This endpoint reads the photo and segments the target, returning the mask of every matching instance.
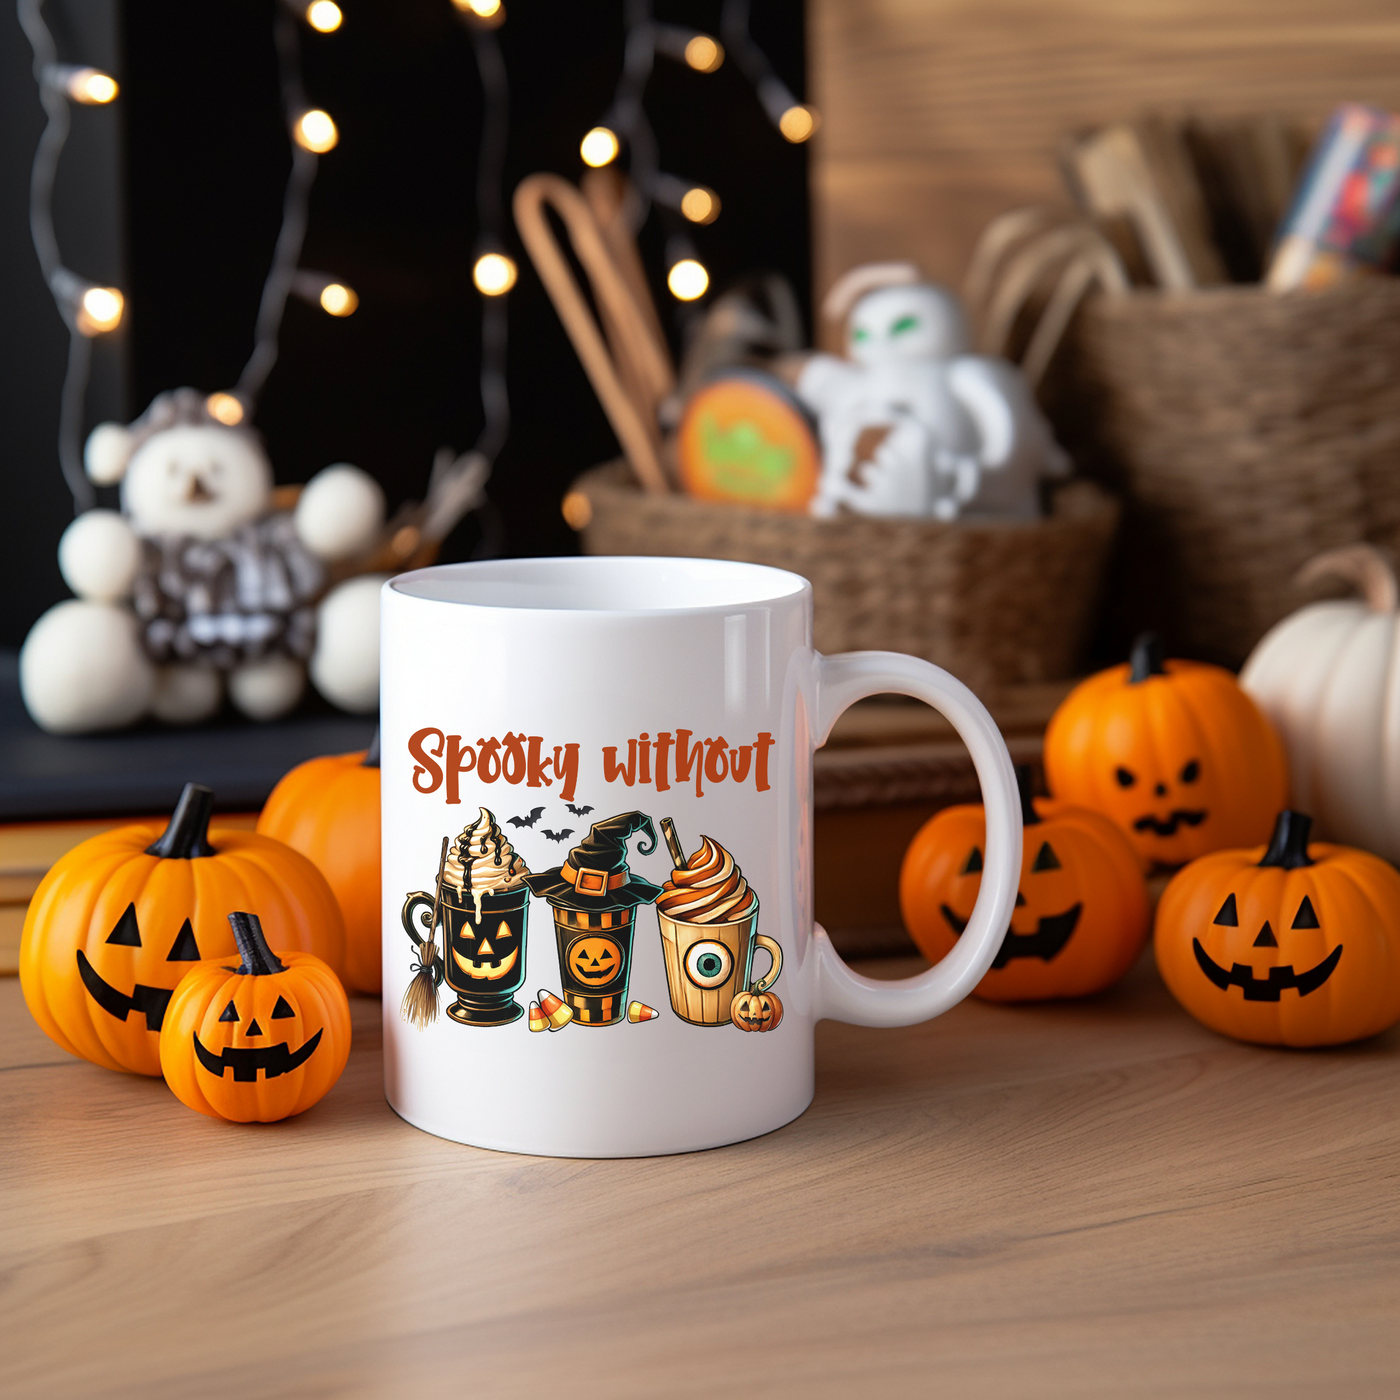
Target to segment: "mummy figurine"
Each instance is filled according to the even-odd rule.
[[[807,360],[796,383],[797,393],[818,419],[824,469],[811,512],[829,517],[844,508],[866,514],[954,519],[963,514],[1025,519],[1040,515],[1040,479],[1067,476],[1070,464],[1040,412],[1019,369],[1005,360],[972,355],[969,329],[961,305],[948,290],[923,281],[911,264],[874,264],[854,269],[834,285],[822,309],[829,317],[846,320],[846,357],[818,354]]]
[[[51,733],[79,733],[125,725],[149,714],[170,723],[194,723],[213,716],[227,695],[237,709],[255,719],[279,718],[300,701],[308,672],[319,691],[342,709],[372,712],[378,700],[378,576],[361,575],[328,589],[327,566],[362,554],[374,543],[384,519],[384,493],[368,474],[344,463],[326,468],[306,484],[293,511],[273,509],[273,471],[258,436],[246,428],[227,426],[209,415],[203,394],[184,389],[160,395],[133,425],[99,424],[86,441],[85,470],[98,485],[121,485],[121,510],[92,509],[76,517],[59,541],[59,570],[76,596],[51,608],[33,625],[20,654],[21,691],[32,718]]]

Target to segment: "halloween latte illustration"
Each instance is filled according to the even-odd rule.
[[[442,929],[441,978],[456,995],[446,1014],[463,1025],[490,1026],[509,1024],[524,1014],[514,997],[524,982],[528,900],[527,869],[489,810],[481,807],[478,820],[461,832],[442,863],[436,898],[422,890],[409,895],[402,911],[402,923],[423,959],[430,960],[436,931]]]
[[[737,993],[765,993],[777,981],[782,965],[782,950],[774,940],[756,932],[760,902],[729,852],[711,837],[703,836],[700,848],[687,859],[669,817],[661,823],[675,867],[656,901],[671,1004],[677,1016],[691,1024],[707,1026],[741,1024],[730,1019]],[[752,981],[752,962],[756,947],[768,952],[772,964],[762,980]]]
[[[632,873],[627,866],[627,839],[642,832],[651,844],[637,846],[638,854],[649,855],[656,849],[657,837],[650,817],[636,810],[595,823],[584,841],[572,849],[561,866],[524,879],[529,888],[546,899],[553,910],[564,1002],[573,1013],[575,1025],[608,1026],[626,1019],[636,905],[652,903],[660,889],[653,883]]]

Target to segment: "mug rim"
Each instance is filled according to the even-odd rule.
[[[811,597],[812,587],[806,578],[791,571],[764,564],[686,556],[582,555],[578,556],[534,556],[433,565],[391,576],[383,585],[384,595],[392,593],[411,601],[486,612],[585,617],[636,617],[694,616],[731,613],[737,609],[770,606]],[[450,596],[447,590],[454,584],[463,590],[553,585],[562,597],[610,570],[632,570],[638,574],[656,573],[667,568],[681,568],[693,575],[710,575],[709,585],[719,590],[722,580],[730,580],[732,596],[697,603],[662,606],[581,606],[564,601],[557,604]],[[442,591],[424,591],[429,580],[445,586]]]

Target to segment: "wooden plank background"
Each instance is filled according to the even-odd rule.
[[[815,290],[819,297],[842,270],[869,259],[912,258],[938,279],[958,284],[977,235],[991,217],[1017,205],[1063,199],[1055,159],[1057,140],[1066,132],[1154,110],[1232,114],[1279,111],[1317,120],[1346,98],[1400,109],[1400,5],[1391,0],[948,0],[809,0],[810,88],[824,121],[812,153]]]

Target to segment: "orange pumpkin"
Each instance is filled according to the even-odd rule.
[[[1149,634],[1135,641],[1130,663],[1105,670],[1079,684],[1054,713],[1045,735],[1044,762],[1048,785],[1056,797],[1106,813],[1125,831],[1146,862],[1175,867],[1216,849],[1264,842],[1288,789],[1283,745],[1263,713],[1226,669],[1194,662],[1162,659],[1158,640]]]
[[[1377,1034],[1400,1020],[1400,873],[1382,859],[1354,848],[1309,842],[1310,817],[1284,810],[1267,849],[1220,851],[1193,862],[1175,876],[1160,899],[1154,949],[1164,981],[1183,1007],[1205,1025],[1224,1034],[1255,1043],[1306,1046],[1338,1044]]]
[[[1099,813],[1057,801],[1031,798],[1029,768],[1017,769],[1022,804],[1023,856],[1015,912],[998,954],[973,994],[993,1001],[1030,1000],[1084,996],[1108,988],[1129,969],[1147,940],[1150,916],[1146,887],[1134,849],[1115,824]],[[922,827],[906,851],[900,875],[900,903],[906,927],[924,955],[935,962],[950,952],[970,918],[980,886],[985,844],[985,813],[980,804],[945,808]]]
[[[300,952],[272,953],[256,916],[237,911],[228,916],[240,961],[217,960],[200,963],[181,980],[170,1002],[159,1039],[160,1063],[168,1086],[184,1104],[204,1114],[238,1122],[272,1122],[303,1112],[321,1099],[338,1080],[347,1062],[352,1035],[347,996],[333,971],[318,957]]]
[[[742,1031],[762,1033],[774,1030],[782,1020],[783,1010],[781,1002],[773,992],[749,990],[740,993],[735,996],[731,1005],[731,1022]]]
[[[351,990],[379,995],[382,985],[380,779],[378,734],[369,751],[310,759],[287,773],[274,788],[258,819],[257,831],[287,844],[310,859],[327,879],[339,903],[346,930],[345,983]]]
[[[159,1075],[158,1036],[172,991],[194,961],[230,956],[236,947],[224,914],[230,907],[256,910],[280,946],[319,954],[335,968],[344,956],[344,931],[339,909],[324,878],[306,858],[281,843],[253,832],[209,827],[213,796],[208,788],[188,784],[164,833],[159,821],[140,823],[100,834],[74,848],[54,865],[31,900],[22,936],[19,970],[24,997],[39,1026],[63,1049],[108,1068]]]

